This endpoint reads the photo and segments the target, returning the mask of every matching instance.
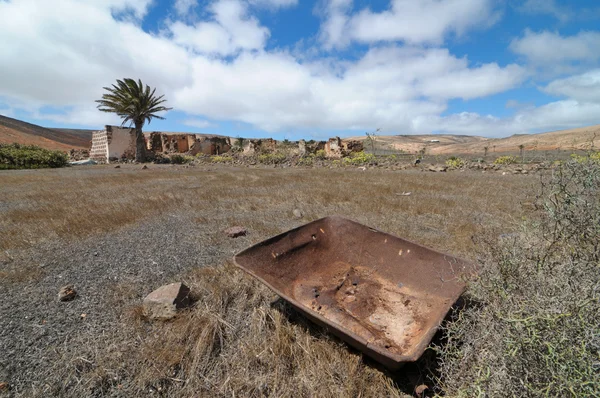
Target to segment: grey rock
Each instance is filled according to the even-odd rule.
[[[223,231],[231,238],[236,238],[240,236],[244,236],[248,233],[247,232],[246,228],[239,226],[233,226]]]
[[[302,212],[300,209],[294,209],[293,212],[294,217],[298,218],[302,218],[303,217],[303,213]]]
[[[182,283],[174,283],[160,287],[152,292],[143,299],[143,312],[146,317],[150,319],[167,320],[172,318],[177,314],[177,310],[189,306],[190,302],[189,296],[190,290],[187,286]]]
[[[65,302],[66,301],[70,301],[74,299],[76,297],[77,293],[72,284],[68,284],[60,288],[58,295],[59,301]]]

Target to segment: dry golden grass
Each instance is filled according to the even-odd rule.
[[[365,172],[341,169],[288,170],[215,168],[208,172],[201,169],[151,166],[150,170],[141,170],[137,167],[114,170],[106,166],[90,170],[78,169],[7,172],[0,173],[0,202],[5,204],[0,215],[0,250],[25,248],[47,240],[62,238],[79,238],[109,231],[170,212],[191,213],[196,220],[211,223],[211,213],[227,214],[226,221],[245,224],[261,239],[281,231],[273,228],[273,223],[262,222],[274,217],[287,219],[294,208],[301,208],[305,222],[333,214],[345,216],[385,231],[469,258],[472,246],[471,237],[483,222],[509,223],[523,214],[522,203],[530,201],[536,180],[534,176],[505,176],[472,172],[434,173],[413,171],[391,172],[376,170]],[[411,196],[398,196],[399,192],[412,192]]]
[[[150,324],[139,320],[140,314],[138,308],[129,308],[130,316],[138,318],[135,333],[142,337],[142,343],[131,352],[125,364],[116,361],[102,363],[107,369],[124,368],[133,374],[131,390],[140,395],[146,392],[157,392],[164,396],[249,397],[271,396],[280,397],[360,397],[403,396],[394,381],[384,373],[363,363],[359,354],[348,350],[345,345],[297,315],[285,304],[279,301],[270,304],[276,297],[266,288],[253,281],[231,265],[198,269],[186,277],[197,301],[194,308],[171,322]]]
[[[505,230],[526,213],[521,204],[529,201],[535,186],[535,176],[503,176],[471,172],[433,173],[414,171],[393,172],[377,170],[363,172],[352,169],[238,169],[216,166],[209,169],[151,166],[149,170],[126,166],[116,170],[109,166],[77,169],[0,172],[0,247],[6,256],[47,240],[83,238],[111,231],[166,214],[182,214],[217,231],[231,224],[247,226],[252,241],[257,242],[301,223],[334,214],[349,217],[365,224],[443,251],[474,259],[472,236],[480,232],[482,224],[494,224]],[[196,298],[195,306],[171,322],[149,323],[142,318],[135,291],[126,283],[116,284],[110,293],[110,305],[120,310],[122,334],[118,341],[106,336],[91,338],[84,352],[56,363],[48,372],[61,382],[41,390],[29,391],[31,396],[79,396],[84,392],[90,395],[103,396],[122,393],[126,396],[145,396],[149,394],[178,397],[214,396],[333,397],[376,397],[412,394],[414,387],[424,381],[423,362],[394,375],[381,370],[341,342],[313,325],[281,302],[272,303],[276,297],[270,291],[230,265],[199,268],[181,276]],[[304,212],[303,220],[294,220],[291,213],[297,207]],[[14,284],[37,276],[12,277]],[[221,238],[216,235],[206,237],[205,246]],[[396,194],[411,191],[410,197]],[[1,272],[17,272],[8,267]]]

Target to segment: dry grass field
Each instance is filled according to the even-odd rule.
[[[312,220],[337,214],[438,250],[475,261],[479,258],[474,242],[479,236],[511,233],[528,213],[537,191],[539,176],[493,174],[470,171],[431,173],[414,170],[399,171],[342,169],[238,168],[217,165],[191,167],[150,165],[147,171],[136,165],[122,165],[120,169],[104,166],[0,172],[0,381],[10,385],[1,394],[18,397],[81,396],[190,396],[372,397],[413,395],[416,386],[426,384],[434,392],[430,373],[435,367],[435,355],[429,351],[420,361],[392,375],[294,312],[269,291],[230,265],[232,255],[245,247]],[[170,322],[150,323],[141,317],[140,304],[144,296],[162,284],[183,280],[192,290],[196,305]],[[74,301],[60,304],[56,297],[59,287],[72,282],[79,293]],[[235,239],[227,238],[221,230],[234,225],[246,226],[249,235]],[[292,211],[297,208],[304,213],[303,219],[294,218]]]

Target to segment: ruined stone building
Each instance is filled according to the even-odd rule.
[[[99,162],[106,163],[124,158],[129,159],[134,159],[136,146],[135,129],[131,128],[123,128],[107,125],[104,130],[94,132],[92,136],[92,145],[90,151],[90,158]]]
[[[347,156],[354,152],[361,152],[364,150],[363,143],[359,141],[355,140],[349,140],[343,141],[338,137],[330,138],[325,144],[324,149],[327,157],[332,158],[339,158]]]
[[[230,152],[236,139],[220,136],[210,136],[198,134],[185,133],[146,132],[144,136],[147,150],[155,154],[167,155],[174,154],[185,154],[194,156],[198,154],[213,155],[218,155]],[[92,144],[90,152],[90,158],[102,163],[107,163],[114,161],[135,159],[136,144],[135,129],[112,126],[107,125],[104,130],[93,133]],[[294,151],[298,155],[313,154],[320,150],[324,150],[327,157],[336,158],[347,156],[353,152],[359,152],[363,150],[363,144],[359,141],[343,141],[338,136],[325,141],[298,142]],[[278,142],[270,138],[264,139],[247,139],[240,141],[242,153],[248,155],[273,152],[278,149]]]
[[[144,134],[147,150],[156,154],[184,154],[195,155],[199,153],[210,155],[216,155],[229,152],[232,146],[229,137],[209,136],[187,133],[178,133],[149,132]],[[135,130],[130,128],[122,128],[114,126],[105,126],[105,129],[93,133],[90,158],[103,163],[126,159],[131,160],[135,158]]]

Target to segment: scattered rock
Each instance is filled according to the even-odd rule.
[[[8,391],[9,389],[9,384],[6,382],[0,382],[0,392],[3,391]]]
[[[415,166],[421,163],[421,159],[416,159],[413,164]]]
[[[397,196],[410,196],[411,194],[411,192],[404,192],[400,193],[396,193]]]
[[[298,218],[302,218],[303,216],[303,215],[302,211],[298,209],[294,209],[293,212],[294,217]]]
[[[63,302],[72,300],[76,297],[77,293],[73,285],[69,284],[64,286],[60,288],[58,295],[59,301]]]
[[[189,306],[190,302],[189,296],[190,290],[187,286],[182,283],[174,283],[160,287],[152,292],[143,299],[143,314],[150,319],[156,319],[165,320],[173,318],[176,314],[177,310]]]
[[[113,168],[117,169],[121,167],[120,165],[117,165]]]
[[[246,228],[239,226],[233,226],[223,231],[231,238],[236,238],[242,236],[246,236],[247,232]]]
[[[147,165],[144,165],[142,168],[142,170],[144,170],[148,169]]]
[[[431,165],[433,166],[428,167],[428,171],[435,172],[446,172],[447,170],[447,166],[437,166]]]
[[[428,390],[428,386],[424,384],[421,384],[415,388],[415,393],[417,396],[418,397],[422,397],[425,391]]]

